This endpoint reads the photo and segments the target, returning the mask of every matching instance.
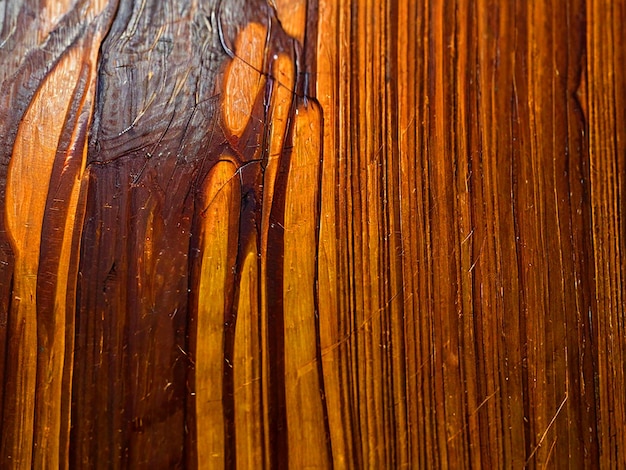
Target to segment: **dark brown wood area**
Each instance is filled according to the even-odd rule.
[[[626,2],[602,0],[13,0],[0,3],[0,352],[0,468],[210,469],[583,468],[626,468],[626,167]]]

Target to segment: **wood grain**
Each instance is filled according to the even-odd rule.
[[[1,468],[618,468],[626,466],[625,275],[626,82],[624,77],[626,4],[621,0],[547,0],[508,2],[492,0],[308,0],[110,1],[41,2],[21,0],[0,3],[0,366]]]

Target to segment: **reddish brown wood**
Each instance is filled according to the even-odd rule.
[[[491,0],[352,0],[85,1],[37,2],[18,0],[0,4],[0,401],[2,468],[381,468],[620,467],[626,465],[626,400],[624,371],[624,141],[624,1],[550,0],[507,2]]]

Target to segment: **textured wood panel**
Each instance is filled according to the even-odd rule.
[[[624,76],[626,3],[601,0],[386,0],[255,0],[29,1],[0,2],[0,366],[1,468],[609,468],[626,466],[625,274],[626,80]]]

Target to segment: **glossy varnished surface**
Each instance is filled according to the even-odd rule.
[[[0,3],[0,286],[1,468],[478,468],[609,467],[626,465],[626,379],[624,375],[624,76],[624,3],[589,0],[540,0],[535,2],[373,0],[54,1],[39,3],[24,0]]]

